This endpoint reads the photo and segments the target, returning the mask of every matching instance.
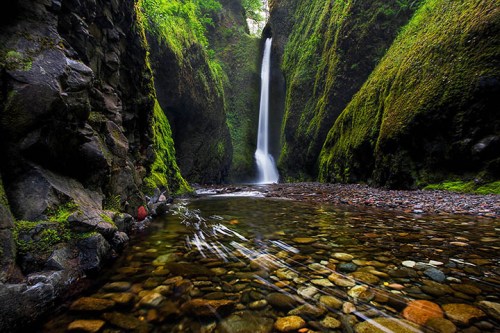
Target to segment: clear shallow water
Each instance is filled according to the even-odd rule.
[[[358,210],[284,200],[244,197],[207,197],[180,204],[174,213],[156,220],[146,234],[137,237],[111,269],[103,273],[99,289],[70,305],[71,309],[45,322],[42,332],[62,332],[89,324],[103,332],[274,332],[290,328],[322,332],[417,332],[432,328],[438,332],[498,332],[499,321],[483,301],[500,303],[499,220],[465,217],[405,215],[375,210]],[[418,326],[403,320],[403,316],[423,325]]]

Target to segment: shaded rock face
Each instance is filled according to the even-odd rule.
[[[336,119],[356,92],[358,91],[396,35],[398,29],[406,23],[412,11],[401,8],[395,3],[349,1],[341,3],[334,1],[312,1],[299,3],[292,1],[282,0],[272,2],[271,21],[273,40],[286,83],[286,98],[283,98],[285,112],[282,127],[283,146],[279,163],[279,167],[286,178],[303,180],[315,178],[318,173],[318,158],[325,139]]]
[[[286,141],[282,135],[286,101],[286,92],[287,88],[285,75],[282,70],[283,57],[286,45],[293,30],[293,27],[296,22],[295,11],[300,2],[291,0],[273,0],[269,1],[270,15],[269,22],[263,32],[263,37],[267,38],[272,37],[271,65],[270,80],[270,93],[269,100],[271,129],[270,130],[270,152],[274,156],[275,161],[279,161],[282,148]],[[278,165],[280,169],[281,179],[284,180],[289,172],[288,172]]]
[[[134,1],[21,0],[12,5],[1,3],[0,8],[0,135],[0,179],[0,297],[0,331],[17,331],[48,311],[56,298],[70,292],[70,286],[85,274],[95,273],[109,257],[124,246],[128,239],[124,232],[129,230],[132,216],[125,214],[119,215],[103,210],[103,205],[110,197],[115,204],[114,209],[124,210],[134,215],[138,207],[145,203],[140,188],[152,161],[145,155],[152,141],[151,121],[154,99],[152,76],[146,61],[146,41],[141,29],[136,24]],[[22,277],[14,264],[16,253],[13,238],[14,219],[37,221],[48,219],[49,213],[71,202],[78,208],[68,219],[68,233],[80,233],[78,240],[62,241],[54,251],[50,248],[40,255],[44,261],[34,258]],[[50,223],[43,227],[54,235],[57,223]],[[19,261],[30,264],[25,255]],[[32,272],[41,269],[42,273]]]
[[[15,247],[12,235],[12,230],[14,226],[14,220],[9,208],[5,194],[0,173],[0,283],[6,282],[8,278],[13,276],[16,270],[15,261]]]
[[[219,183],[227,177],[232,157],[232,148],[229,130],[226,123],[225,104],[223,92],[217,90],[217,85],[212,78],[205,55],[200,44],[191,44],[184,52],[184,59],[179,60],[170,48],[163,43],[159,44],[158,39],[152,36],[148,39],[151,47],[152,63],[158,100],[171,125],[178,165],[184,177],[190,182],[207,183]]]
[[[499,176],[498,132],[500,127],[496,111],[499,100],[500,82],[497,61],[499,54],[498,43],[499,15],[491,3],[475,2],[466,6],[450,5],[445,1],[424,1],[366,82],[345,109],[332,128],[324,145],[321,158],[321,179],[327,181],[350,181],[373,180],[374,184],[395,187],[413,187],[416,183],[437,182],[458,176],[467,177],[477,177],[487,181],[497,180]],[[446,8],[446,19],[441,16],[442,8]],[[426,33],[418,34],[424,28]]]
[[[240,0],[221,0],[222,10],[213,16],[214,26],[208,29],[208,37],[210,44],[228,79],[224,87],[226,106],[227,120],[231,136],[233,149],[232,161],[228,179],[232,182],[240,183],[255,181],[256,173],[256,165],[254,155],[256,147],[258,122],[259,117],[260,77],[260,63],[262,56],[262,51],[259,45],[261,41],[260,37],[249,35],[244,9]],[[275,133],[279,134],[279,121],[274,128],[278,129]]]
[[[1,161],[1,168],[8,197],[16,218],[34,219],[42,215],[46,208],[65,202],[67,198],[58,197],[58,187],[48,182],[46,174],[55,174],[51,178],[70,179],[81,187],[99,194],[95,197],[119,196],[122,205],[127,201],[131,213],[142,201],[142,194],[139,189],[141,175],[137,170],[144,170],[148,164],[144,154],[150,142],[148,125],[153,102],[150,96],[152,92],[151,75],[147,69],[144,42],[138,29],[134,29],[134,8],[132,2],[96,1],[84,4],[77,0],[51,1],[18,1],[16,14],[3,26],[0,38],[3,42],[0,56],[2,60],[0,134],[2,155],[10,157]],[[27,198],[37,207],[27,206]],[[80,205],[78,198],[70,197]]]

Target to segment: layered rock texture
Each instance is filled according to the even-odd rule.
[[[0,330],[16,330],[48,309],[54,299],[65,294],[72,282],[84,275],[93,274],[128,241],[127,235],[139,207],[145,203],[145,193],[151,193],[158,187],[171,193],[188,188],[177,167],[169,125],[160,107],[156,104],[152,73],[148,63],[146,39],[133,1],[90,1],[68,0],[62,1],[39,0],[35,1],[18,1],[12,6],[1,4],[0,36],[1,93],[0,134],[1,172],[0,193],[0,291],[3,301],[0,307]]]
[[[227,178],[231,162],[232,150],[231,139],[226,121],[225,106],[223,91],[218,89],[217,83],[212,76],[206,60],[202,45],[195,43],[187,46],[185,55],[182,60],[177,57],[167,44],[152,37],[150,41],[152,54],[152,66],[154,70],[155,82],[159,104],[165,112],[172,128],[172,134],[177,154],[177,161],[182,173],[190,182],[201,183],[219,183]]]

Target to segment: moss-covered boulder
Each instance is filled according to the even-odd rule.
[[[404,28],[370,77],[342,113],[329,133],[321,154],[320,179],[324,181],[338,181],[351,182],[373,180],[374,184],[396,187],[411,187],[419,183],[445,179],[451,175],[476,176],[498,180],[500,167],[500,121],[496,110],[500,100],[500,72],[498,60],[500,56],[500,11],[494,2],[476,0],[451,2],[442,0],[426,0]]]

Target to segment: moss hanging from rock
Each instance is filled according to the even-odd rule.
[[[250,181],[254,176],[255,166],[254,155],[256,140],[256,131],[258,122],[260,70],[259,66],[260,56],[260,38],[249,34],[245,14],[250,15],[249,10],[245,10],[240,0],[220,0],[222,7],[220,14],[214,17],[214,25],[209,31],[209,41],[215,52],[215,57],[219,60],[228,79],[224,87],[227,110],[227,121],[231,136],[233,148],[233,155],[229,178],[232,182]],[[255,4],[243,1],[245,8],[254,8]]]
[[[338,119],[329,134],[321,154],[321,180],[351,182],[372,180],[376,184],[394,187],[410,187],[443,180],[454,175],[478,177],[488,180],[497,180],[499,176],[500,123],[496,110],[500,102],[500,10],[495,3],[481,0],[465,1],[428,0],[423,4],[400,34],[378,66]]]
[[[406,23],[416,7],[417,1],[332,1],[323,1],[316,0],[301,2],[296,8],[294,16],[295,25],[285,48],[282,67],[287,83],[285,114],[282,130],[283,144],[279,165],[286,178],[293,180],[305,178],[315,178],[317,174],[317,160],[328,132],[341,112],[375,67],[395,37],[399,28]]]
[[[226,105],[223,86],[226,78],[219,62],[215,59],[213,51],[209,46],[207,36],[207,29],[212,22],[208,15],[220,9],[217,0],[194,1],[140,0],[138,6],[144,16],[143,24],[148,34],[157,100],[169,120],[175,145],[178,165],[183,175],[188,181],[196,183],[206,183],[221,182],[226,178],[231,161],[232,149],[229,131],[226,122]],[[222,150],[219,144],[223,145]]]
[[[175,155],[175,149],[170,126],[166,117],[157,100],[155,100],[154,109],[151,125],[153,130],[153,147],[154,161],[151,165],[148,175],[144,180],[146,188],[151,192],[156,188],[163,188],[168,189],[170,193],[184,193],[192,191],[189,185],[183,178],[177,165]]]

